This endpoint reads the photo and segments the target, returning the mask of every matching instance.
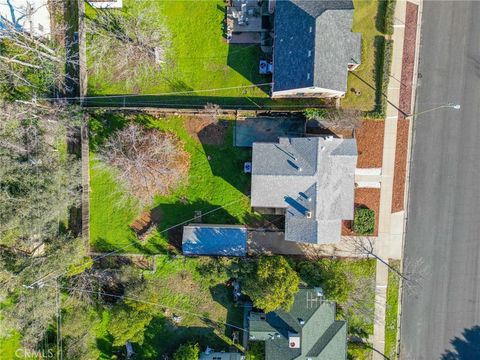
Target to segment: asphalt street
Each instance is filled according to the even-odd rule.
[[[424,278],[412,294],[404,293],[401,326],[401,358],[418,360],[445,359],[480,359],[480,161],[480,1],[461,2],[431,1],[426,0],[424,4],[419,72],[420,76],[416,102],[416,113],[448,103],[459,103],[462,109],[443,108],[420,115],[415,120],[405,254],[405,263],[418,269],[417,273]]]

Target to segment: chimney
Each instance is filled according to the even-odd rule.
[[[299,349],[300,347],[300,336],[298,333],[288,332],[289,346],[289,348],[295,349]]]

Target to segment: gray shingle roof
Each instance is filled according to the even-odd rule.
[[[345,321],[337,321],[335,317],[336,313],[335,304],[331,302],[325,302],[317,296],[315,291],[311,289],[300,289],[296,295],[294,303],[289,312],[280,310],[266,314],[264,321],[252,313],[249,320],[249,334],[254,336],[254,340],[265,341],[265,350],[266,360],[288,360],[292,359],[303,360],[309,358],[319,360],[346,360],[346,345],[347,327]],[[288,336],[289,331],[300,335],[300,349],[289,348]],[[300,320],[304,320],[304,325],[300,325]]]
[[[352,220],[354,208],[354,176],[357,158],[356,139],[342,139],[314,137],[308,138],[281,138],[279,143],[254,143],[252,159],[252,186],[251,203],[252,207],[280,208],[286,208],[286,221],[285,236],[286,240],[308,243],[333,243],[340,240],[342,220]]]
[[[246,256],[247,236],[247,230],[244,226],[238,225],[221,225],[191,224],[183,227],[182,251],[186,255],[202,255],[225,256]]]
[[[346,92],[348,63],[361,64],[361,34],[351,32],[354,9],[352,0],[280,0],[276,4],[274,25],[275,34],[274,47],[273,92],[310,87],[315,87]]]

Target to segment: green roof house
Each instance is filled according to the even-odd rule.
[[[336,312],[335,303],[326,300],[314,289],[307,289],[303,288],[296,294],[294,303],[289,312],[279,310],[265,314],[252,311],[249,316],[249,338],[253,341],[265,341],[265,360],[345,360],[347,345],[347,326],[346,321],[335,320]]]

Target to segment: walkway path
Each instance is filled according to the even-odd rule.
[[[406,1],[398,0],[396,4],[393,40],[393,51],[390,80],[387,95],[389,102],[387,106],[385,125],[382,174],[381,179],[379,235],[375,248],[376,255],[386,261],[390,259],[400,259],[402,254],[402,247],[404,230],[405,212],[392,213],[393,180],[395,164],[395,152],[397,132],[398,109],[400,93],[400,86],[399,82],[401,78],[406,8]],[[374,334],[372,339],[374,351],[372,360],[384,360],[385,336],[385,318],[388,275],[388,268],[382,262],[377,260],[376,270],[375,313]],[[422,0],[413,1],[415,3]]]

